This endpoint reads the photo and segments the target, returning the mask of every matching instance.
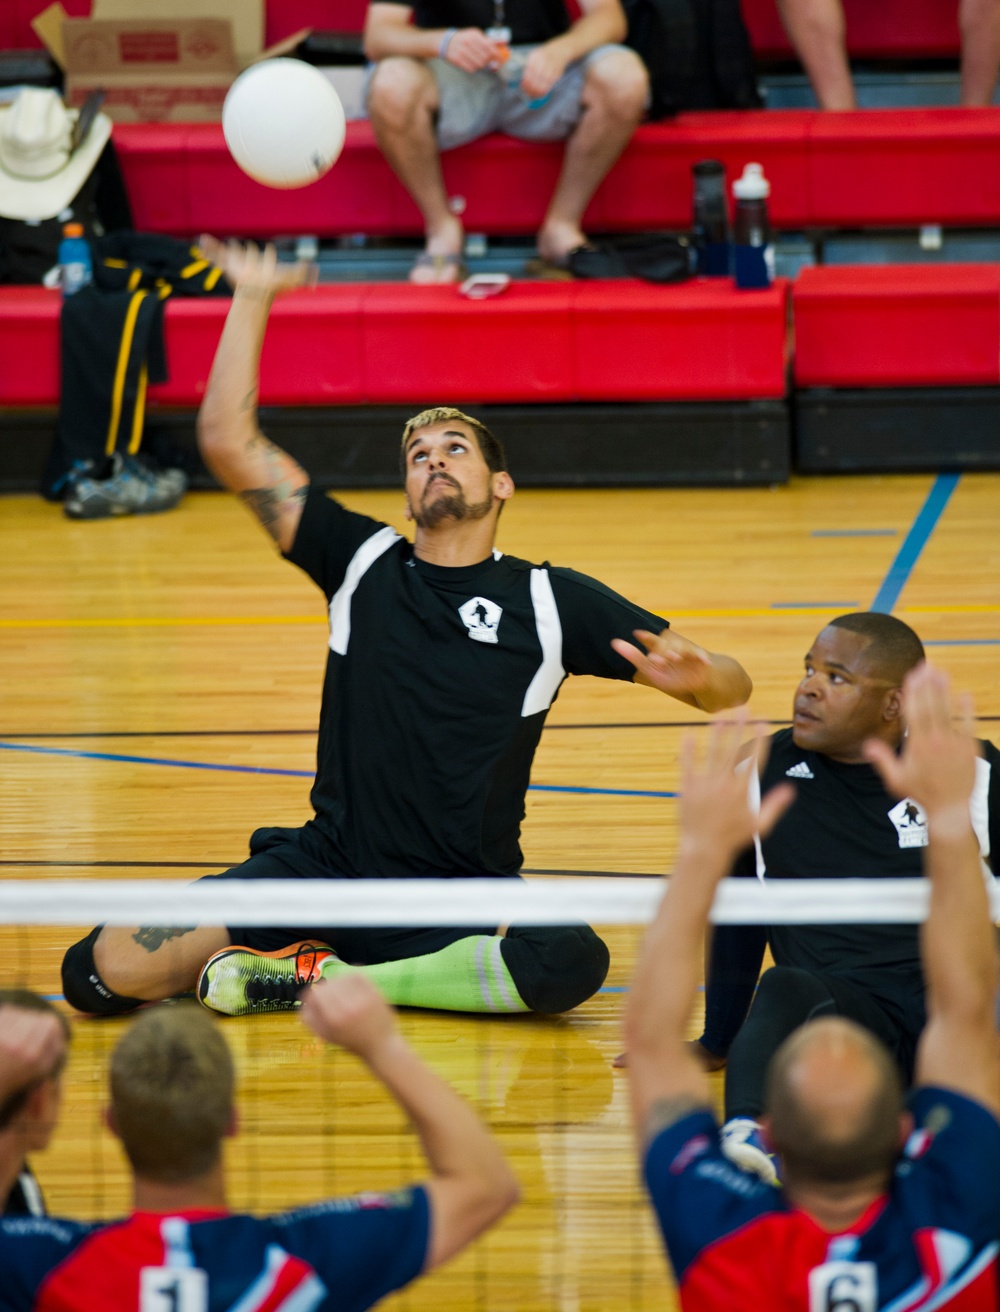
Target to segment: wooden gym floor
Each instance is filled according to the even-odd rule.
[[[325,648],[324,601],[308,580],[278,558],[263,533],[231,497],[201,493],[163,517],[78,524],[34,497],[0,501],[0,878],[151,877],[185,880],[241,860],[249,832],[260,823],[296,825],[305,819]],[[934,645],[929,653],[976,695],[984,735],[993,736],[1000,709],[996,665],[1000,636],[1000,476],[801,479],[776,490],[522,491],[500,521],[502,549],[591,572],[707,646],[737,655],[755,679],[752,707],[764,719],[784,719],[808,643],[830,616],[853,609],[892,609]],[[627,1126],[625,1076],[609,1065],[620,1046],[618,1018],[635,951],[636,931],[608,930],[614,963],[604,992],[563,1019],[481,1019],[415,1012],[402,1016],[403,1028],[425,1057],[477,1105],[505,1144],[524,1185],[524,1202],[486,1241],[391,1305],[416,1309],[664,1309],[675,1305],[658,1242],[639,1190]],[[673,790],[682,725],[704,720],[648,689],[570,679],[553,710],[536,759],[529,804],[523,842],[528,870],[653,873],[668,869],[675,842],[675,802],[656,794]],[[226,1022],[240,1070],[243,1134],[230,1151],[233,1206],[268,1210],[362,1187],[392,1186],[421,1175],[419,1154],[399,1115],[348,1057],[323,1050],[293,1016]],[[91,1217],[118,1215],[128,1204],[122,1160],[100,1124],[105,1062],[121,1024],[83,1020],[76,1025],[63,1122],[53,1147],[35,1163],[52,1210]],[[0,931],[0,980],[58,995],[60,954],[78,929]],[[345,496],[347,504],[403,527],[398,493]]]

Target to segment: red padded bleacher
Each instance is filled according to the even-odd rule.
[[[957,57],[959,45],[957,18],[958,0],[843,0],[846,14],[848,47],[853,57],[885,60],[930,57]],[[265,44],[270,45],[304,27],[344,31],[361,31],[368,0],[267,0]],[[740,0],[755,53],[766,58],[790,58],[794,56],[776,10],[775,0]],[[1,0],[0,5],[0,48],[27,48],[39,45],[29,21],[48,4],[49,0]],[[71,16],[88,15],[92,0],[62,0]]]
[[[703,400],[781,398],[786,392],[786,316],[788,285],[782,280],[764,291],[739,292],[727,281],[699,280],[663,288],[633,283],[515,283],[506,294],[484,302],[469,302],[453,288],[417,288],[402,284],[329,285],[279,298],[273,309],[262,360],[261,403],[291,405],[380,404],[449,396],[472,402]],[[0,406],[55,405],[59,394],[59,295],[39,288],[11,288],[0,291]],[[228,305],[227,300],[172,300],[166,307],[166,331],[171,380],[149,390],[150,405],[196,406],[201,400]]]
[[[985,226],[1000,224],[1000,108],[954,109],[821,113],[817,111],[688,113],[671,122],[643,125],[595,196],[585,220],[592,231],[622,231],[688,227],[690,221],[691,165],[703,157],[720,158],[733,179],[750,159],[760,161],[773,186],[769,213],[778,228],[946,225]],[[380,154],[368,123],[350,123],[344,153],[329,175],[307,188],[284,192],[259,185],[241,173],[229,155],[218,125],[118,125],[114,133],[139,229],[190,236],[206,231],[257,237],[305,232],[327,237],[360,232],[376,235],[417,235],[421,227],[418,212]],[[449,194],[464,199],[466,228],[495,235],[532,233],[539,225],[560,167],[561,147],[492,136],[444,155],[443,165]]]
[[[927,58],[958,58],[959,34],[957,16],[959,0],[841,0],[844,6],[848,49],[853,57],[862,59],[901,60]],[[762,58],[794,58],[794,53],[782,26],[774,0],[740,0],[755,53]]]
[[[1000,265],[832,266],[804,269],[794,285],[792,298],[795,330],[794,380],[798,386],[830,388],[997,385],[1000,381]]]

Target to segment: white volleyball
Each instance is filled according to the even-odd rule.
[[[253,65],[238,76],[227,93],[222,112],[222,125],[227,146],[239,167],[257,181],[275,188],[294,188],[308,185],[323,176],[335,163],[343,147],[346,128],[344,109],[330,81],[316,68],[297,59],[275,58]]]

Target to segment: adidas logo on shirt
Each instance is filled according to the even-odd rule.
[[[812,779],[815,777],[813,773],[805,762],[801,762],[786,771],[786,776],[791,778]]]

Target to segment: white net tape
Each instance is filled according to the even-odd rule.
[[[116,925],[362,926],[541,925],[587,921],[597,924],[639,924],[651,921],[665,885],[657,878],[592,878],[350,880],[214,880],[186,885],[173,880],[0,881],[0,922],[9,924]],[[769,881],[729,878],[721,883],[711,917],[716,924],[915,923],[926,918],[930,885],[923,878],[874,880],[849,879]],[[1000,918],[1000,887],[990,878],[989,891],[994,921]]]

